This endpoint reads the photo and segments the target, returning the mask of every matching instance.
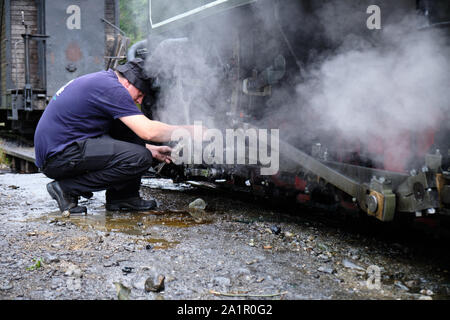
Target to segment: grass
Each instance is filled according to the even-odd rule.
[[[0,168],[5,166],[10,167],[11,163],[11,161],[5,153],[1,150],[0,151]]]
[[[39,259],[33,259],[34,264],[27,268],[28,271],[40,269],[38,268],[41,268],[43,263],[41,258],[37,258]]]

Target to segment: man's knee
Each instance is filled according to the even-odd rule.
[[[143,166],[147,168],[145,169],[149,169],[152,165],[153,161],[153,157],[151,151],[146,148],[142,151],[142,156],[141,154]]]
[[[148,170],[152,166],[153,158],[151,152],[145,147],[140,145],[116,140],[115,143],[115,149],[118,151],[115,158],[116,164],[125,169],[126,168],[134,172],[138,171],[140,172]]]
[[[151,153],[148,149],[144,147],[139,147],[141,148],[136,148],[136,152],[134,154],[135,159],[137,166],[143,169],[143,170],[147,170],[151,167],[153,162],[153,158]]]

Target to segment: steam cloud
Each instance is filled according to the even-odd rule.
[[[360,142],[369,145],[378,140],[399,157],[408,152],[395,142],[404,137],[405,129],[421,135],[427,130],[440,127],[450,107],[450,52],[448,39],[440,29],[417,30],[425,22],[417,15],[403,16],[394,23],[386,24],[373,36],[369,37],[347,32],[349,25],[362,22],[351,16],[345,16],[353,9],[339,1],[323,6],[313,18],[298,11],[296,17],[283,16],[278,19],[292,22],[288,26],[290,34],[295,34],[297,28],[308,30],[309,38],[323,38],[334,50],[326,50],[319,54],[312,48],[304,49],[309,43],[303,45],[304,57],[300,62],[301,70],[294,79],[276,86],[261,113],[260,120],[254,122],[263,128],[281,128],[280,135],[281,140],[331,143],[336,142],[336,136],[350,144]],[[199,29],[203,24],[198,24],[190,37],[165,40],[150,54],[147,65],[150,72],[160,80],[161,95],[158,103],[162,106],[158,115],[161,120],[170,123],[191,123],[195,120],[203,120],[207,126],[220,128],[224,123],[212,123],[213,114],[224,113],[230,110],[230,96],[223,93],[224,70],[232,54],[232,48],[214,40],[223,37],[223,43],[230,43],[230,26],[241,26],[246,15],[238,16],[232,15],[220,30]],[[255,11],[260,21],[261,33],[273,34],[275,26],[271,5],[267,10],[259,6]],[[275,46],[269,37],[263,37],[268,43],[258,44],[263,47]],[[312,18],[318,20],[321,28],[308,25]],[[295,27],[292,21],[300,21]]]
[[[416,31],[417,25],[416,19],[408,18],[398,24],[385,27],[375,45],[360,39],[347,38],[336,54],[310,69],[306,81],[298,84],[297,89],[298,94],[306,99],[309,108],[320,111],[320,127],[335,129],[346,138],[372,136],[388,138],[407,130],[420,132],[437,126],[442,119],[443,113],[449,109],[450,93],[448,86],[450,79],[449,50],[438,31]]]

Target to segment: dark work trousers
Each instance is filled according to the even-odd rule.
[[[106,190],[106,201],[139,196],[139,192],[142,175],[152,166],[152,156],[150,151],[145,148],[145,142],[138,137],[119,120],[116,119],[109,134],[76,142],[67,147],[61,152],[47,160],[42,170],[45,175],[58,181],[63,191],[74,196],[79,196],[91,192]]]

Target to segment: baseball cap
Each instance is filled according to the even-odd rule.
[[[148,76],[145,70],[145,63],[143,59],[139,58],[134,59],[129,61],[124,64],[117,67],[116,70],[123,74],[126,79],[144,94],[149,94],[151,90],[152,78]]]

